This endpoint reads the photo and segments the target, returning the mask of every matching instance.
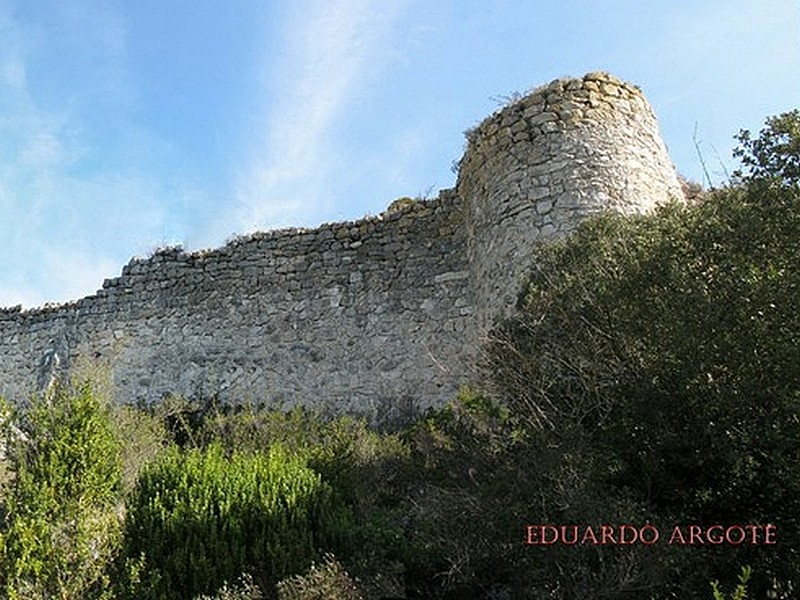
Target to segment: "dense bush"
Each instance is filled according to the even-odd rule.
[[[122,485],[124,492],[128,493],[132,490],[141,471],[161,454],[170,444],[170,438],[160,418],[148,411],[144,411],[128,405],[117,405],[112,410],[112,419],[116,436],[119,442],[122,468]]]
[[[232,585],[227,583],[220,588],[214,596],[202,595],[197,597],[193,600],[263,600],[264,596],[262,591],[253,581],[252,577],[248,574],[244,574],[237,583]]]
[[[263,410],[252,406],[207,410],[203,419],[195,422],[191,435],[185,435],[201,446],[221,442],[228,450],[255,451],[277,444],[306,459],[309,466],[321,475],[324,481],[332,486],[354,515],[350,533],[351,550],[341,556],[349,572],[358,577],[367,596],[373,590],[391,590],[397,588],[404,577],[414,577],[414,573],[406,573],[405,565],[420,555],[417,548],[411,546],[406,535],[408,489],[417,485],[422,475],[416,465],[412,464],[409,449],[399,435],[374,431],[364,420],[346,416],[326,417],[312,410],[296,408],[288,412]]]
[[[649,216],[632,219],[608,215],[586,222],[567,241],[540,248],[528,286],[520,300],[521,315],[499,328],[488,356],[496,390],[513,413],[538,437],[528,445],[538,453],[537,471],[549,464],[547,447],[559,448],[556,463],[574,462],[569,477],[565,471],[538,495],[544,510],[532,512],[532,518],[559,516],[571,523],[591,516],[575,510],[592,497],[595,503],[624,507],[612,522],[630,522],[637,513],[660,523],[776,523],[782,541],[775,547],[693,548],[686,552],[664,551],[662,563],[638,570],[638,581],[658,597],[703,597],[704,581],[727,576],[731,562],[753,566],[752,589],[759,598],[769,589],[786,596],[800,581],[800,478],[797,474],[800,463],[800,314],[797,302],[800,292],[800,193],[797,188],[757,184],[721,190],[694,206],[670,205]],[[568,502],[562,486],[567,481],[577,482],[578,502]],[[558,579],[556,565],[541,576]],[[567,510],[554,511],[559,500]]]
[[[136,567],[129,583],[128,594],[136,598],[191,598],[197,594],[214,592],[226,581],[233,581],[243,572],[252,573],[258,586],[266,591],[283,577],[305,570],[320,549],[334,548],[343,540],[349,520],[347,512],[330,487],[298,457],[291,455],[277,445],[264,452],[227,454],[219,444],[202,449],[180,450],[175,448],[142,472],[128,506],[125,535],[125,557]]]
[[[536,488],[536,470],[519,457],[522,433],[509,413],[483,394],[465,388],[451,403],[419,422],[405,435],[416,466],[417,485],[413,488],[408,526],[409,542],[417,551],[407,559],[406,568],[415,575],[406,588],[412,598],[434,597],[467,599],[491,597],[519,577],[528,579],[519,559],[523,558],[520,527],[528,516],[531,490]]]
[[[321,564],[313,564],[307,573],[290,577],[279,583],[277,587],[279,600],[363,600],[362,595],[355,583],[336,558],[329,553]]]
[[[43,397],[35,398],[17,422],[24,435],[6,436],[13,477],[7,483],[0,532],[0,584],[7,598],[25,600],[50,598],[77,599],[108,597],[107,568],[119,542],[119,521],[116,511],[120,481],[119,447],[116,441],[108,407],[93,392],[89,384],[74,389],[62,385]]]

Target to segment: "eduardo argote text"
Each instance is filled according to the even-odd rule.
[[[777,533],[775,525],[748,524],[674,525],[663,531],[652,524],[637,525],[630,524],[604,525],[578,525],[532,524],[525,526],[525,544],[530,546],[575,545],[604,545],[627,546],[639,544],[648,546],[665,542],[670,545],[728,545],[732,546],[749,545],[777,545]]]

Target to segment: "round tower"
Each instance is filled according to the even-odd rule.
[[[476,318],[481,332],[491,325],[493,319],[513,307],[525,273],[529,270],[532,247],[537,243],[568,233],[585,216],[607,210],[628,214],[646,212],[658,204],[682,196],[674,168],[662,140],[655,115],[639,89],[605,73],[590,73],[582,78],[558,80],[536,90],[493,114],[468,134],[468,146],[460,164],[457,191],[464,204],[468,241],[467,249],[476,295]]]

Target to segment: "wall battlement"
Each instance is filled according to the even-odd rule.
[[[455,190],[443,190],[436,199],[401,203],[379,216],[307,229],[278,230],[239,238],[218,249],[194,252],[166,248],[145,259],[133,259],[116,278],[106,280],[97,294],[71,303],[23,311],[18,308],[0,309],[0,395],[19,402],[83,360],[108,364],[119,401],[150,403],[174,392],[192,398],[216,397],[223,402],[261,402],[273,405],[311,405],[334,411],[366,414],[375,420],[392,421],[411,411],[444,403],[470,376],[474,354],[491,320],[511,307],[533,245],[568,232],[586,215],[603,210],[640,212],[681,193],[653,114],[640,91],[606,74],[589,74],[582,78],[556,81],[501,109],[470,132]]]

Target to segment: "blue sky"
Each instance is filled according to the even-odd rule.
[[[0,306],[66,301],[91,294],[131,258],[170,243],[193,249],[217,246],[235,234],[287,226],[310,226],[380,213],[396,196],[432,195],[455,184],[451,166],[464,152],[464,132],[496,109],[505,97],[558,78],[603,69],[642,87],[654,108],[678,172],[699,182],[703,177],[693,138],[695,132],[711,174],[718,182],[735,165],[729,154],[739,128],[759,129],[765,117],[800,106],[800,4],[795,0],[625,0],[0,0]]]

